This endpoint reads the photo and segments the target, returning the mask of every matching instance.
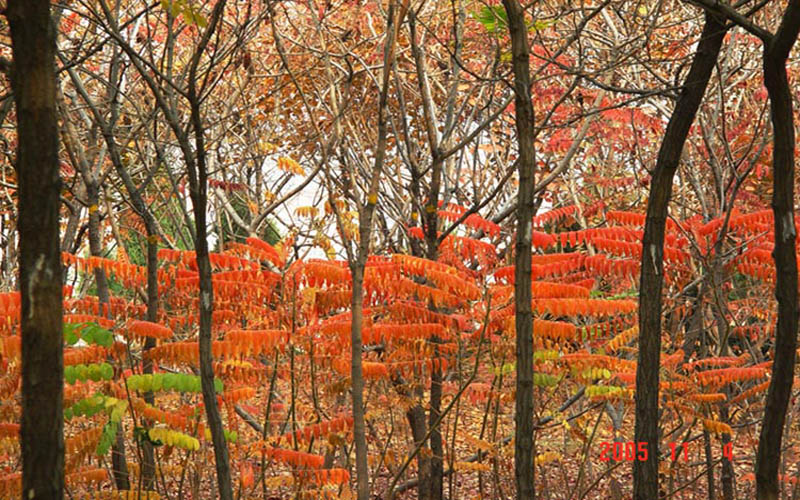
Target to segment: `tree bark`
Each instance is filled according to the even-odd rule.
[[[515,250],[515,285],[514,290],[516,342],[515,450],[515,475],[517,498],[521,500],[533,500],[534,494],[533,421],[534,416],[533,381],[533,326],[531,281],[532,231],[532,220],[534,213],[535,151],[533,139],[535,131],[534,111],[532,102],[529,61],[530,57],[524,11],[518,0],[502,0],[506,10],[511,38],[515,97],[515,118],[519,156],[518,160],[519,188],[517,199],[517,220]]]
[[[724,22],[706,12],[704,26],[694,59],[670,119],[660,147],[649,191],[641,266],[639,309],[639,348],[636,381],[634,442],[647,443],[648,460],[634,462],[634,500],[652,500],[658,498],[659,392],[659,368],[660,362],[664,239],[668,204],[672,189],[673,180],[689,130],[703,97],[721,48],[726,29]]]
[[[416,12],[413,8],[407,10],[410,44],[422,103],[423,121],[431,156],[431,179],[424,212],[422,217],[425,243],[425,258],[436,262],[440,243],[438,211],[443,180],[444,158],[441,151],[442,146],[437,128],[437,121],[434,101],[428,79],[426,52],[419,42],[416,29]],[[416,410],[410,415],[416,419],[421,417],[421,420],[412,421],[412,433],[416,436],[429,434],[430,456],[418,456],[420,482],[419,500],[441,500],[443,495],[443,458],[444,454],[441,430],[437,427],[432,427],[441,413],[442,385],[443,375],[441,369],[432,366],[429,399],[429,410],[427,424],[424,419],[424,409]],[[439,358],[439,350],[437,345],[441,340],[434,335],[430,340],[434,347],[434,357]],[[433,305],[429,304],[430,310],[436,310]]]
[[[734,479],[734,472],[733,465],[730,459],[723,455],[722,462],[722,469],[720,479],[722,491],[722,500],[735,500]],[[720,410],[720,420],[725,423],[729,423],[730,419],[727,405],[721,405]],[[730,434],[723,432],[721,440],[723,451],[727,445],[732,442]],[[726,392],[726,396],[728,396],[727,391]]]
[[[427,424],[425,418],[425,412],[421,404],[416,404],[406,412],[406,416],[410,426],[415,445],[419,445],[425,438],[427,434]],[[417,486],[418,500],[427,500],[431,488],[430,465],[430,458],[428,454],[418,453],[417,458],[418,475]],[[416,397],[422,398],[423,394],[417,394]]]
[[[56,33],[51,17],[49,0],[9,0],[6,11],[11,31],[13,58],[11,81],[16,106],[18,139],[16,168],[18,179],[18,213],[20,288],[21,296],[22,372],[22,416],[21,423],[22,473],[23,498],[61,499],[64,492],[63,391],[63,338],[62,269],[59,236],[59,216],[61,183],[59,172],[55,61]]]
[[[348,249],[348,258],[352,279],[351,318],[351,371],[354,443],[356,450],[356,479],[358,500],[368,500],[370,488],[368,472],[365,413],[363,396],[364,384],[362,359],[363,345],[363,292],[365,268],[369,253],[379,190],[379,184],[384,165],[387,146],[387,129],[388,91],[396,37],[395,1],[390,0],[387,11],[386,39],[383,50],[383,66],[378,108],[376,153],[365,204],[359,207],[359,239],[354,256],[352,251]]]
[[[158,310],[157,250],[158,251],[157,235],[154,228],[147,221],[152,218],[152,214],[148,217],[144,217],[148,239],[147,248],[147,305],[146,320],[152,322],[157,322]],[[142,444],[143,460],[141,477],[143,491],[149,491],[154,490],[155,482],[155,460],[153,444],[147,440],[143,440]],[[148,374],[154,373],[152,359],[146,356],[143,362],[143,373]],[[145,341],[142,351],[146,352],[155,347],[155,338],[148,337]],[[151,405],[155,403],[154,394],[151,390],[143,394],[145,402]]]
[[[200,372],[203,400],[209,429],[211,433],[215,458],[219,495],[222,500],[233,500],[228,448],[224,436],[223,425],[216,398],[214,383],[212,344],[213,288],[207,236],[207,172],[205,160],[204,130],[200,121],[198,97],[190,96],[197,148],[195,175],[190,174],[190,196],[192,200],[196,231],[195,248],[199,279],[199,344]]]
[[[368,474],[365,415],[363,396],[364,382],[362,364],[363,334],[363,285],[364,273],[367,255],[361,253],[351,269],[352,277],[352,294],[351,305],[352,309],[351,330],[351,377],[354,426],[354,438],[356,450],[356,470],[357,496],[358,500],[369,500],[369,481]],[[363,226],[361,230],[362,236],[365,232]]]
[[[214,385],[212,342],[213,288],[207,234],[208,169],[206,160],[205,129],[202,122],[200,97],[196,85],[198,81],[197,71],[202,54],[219,25],[225,8],[226,0],[220,0],[214,7],[209,25],[198,45],[190,66],[188,97],[190,108],[195,150],[194,156],[188,151],[183,151],[189,172],[189,186],[195,220],[195,248],[199,279],[199,353],[201,385],[205,411],[213,445],[220,500],[233,500],[232,484],[228,449],[224,434],[222,420],[217,403]]]
[[[99,4],[108,22],[111,33],[121,49],[126,53],[149,88],[167,123],[174,133],[186,165],[194,215],[196,260],[198,266],[200,299],[199,310],[199,345],[201,382],[204,405],[214,450],[218,489],[221,500],[232,500],[233,496],[228,449],[217,404],[214,383],[211,329],[213,306],[213,292],[207,235],[207,205],[208,175],[203,122],[201,114],[201,99],[202,89],[198,91],[198,83],[203,84],[206,80],[198,75],[201,59],[213,36],[222,24],[222,18],[227,1],[219,0],[214,6],[208,22],[194,51],[189,66],[186,96],[190,109],[190,123],[187,128],[181,125],[175,108],[170,105],[163,90],[140,61],[136,52],[121,36],[115,17],[105,1],[101,0]],[[195,143],[191,144],[190,133]]]
[[[792,98],[785,65],[790,51],[796,40],[800,29],[800,3],[790,2],[785,12],[776,35],[764,47],[764,82],[769,94],[773,132],[773,198],[772,203],[775,237],[773,255],[776,268],[776,296],[778,307],[772,375],[769,387],[756,457],[755,467],[757,498],[761,500],[776,500],[779,495],[778,473],[784,425],[792,384],[797,344],[798,315],[798,280],[795,242],[796,234],[793,210],[795,134],[794,128]]]

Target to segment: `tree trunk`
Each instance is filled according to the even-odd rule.
[[[634,500],[652,500],[658,498],[659,390],[659,368],[660,362],[664,239],[668,204],[671,193],[673,180],[689,130],[701,102],[714,67],[726,32],[725,23],[706,12],[704,26],[695,56],[668,124],[659,152],[649,191],[641,266],[639,309],[639,348],[636,381],[634,442],[647,443],[648,461],[634,461]]]
[[[224,436],[223,425],[217,403],[214,384],[212,345],[213,288],[207,236],[207,187],[208,187],[202,124],[199,115],[199,100],[194,94],[190,99],[192,103],[192,111],[196,141],[196,178],[190,173],[190,191],[195,219],[196,238],[195,243],[196,260],[198,268],[200,301],[199,308],[199,340],[200,374],[203,399],[208,425],[212,438],[215,458],[219,495],[222,500],[233,500],[228,448]]]
[[[206,159],[205,132],[201,112],[201,99],[197,87],[198,79],[198,68],[202,55],[221,22],[227,0],[220,0],[215,5],[207,28],[198,44],[191,62],[188,77],[189,85],[187,96],[190,106],[192,131],[194,136],[194,155],[184,139],[182,149],[189,173],[188,177],[195,222],[195,248],[199,279],[199,332],[198,336],[201,385],[205,411],[213,445],[219,495],[220,500],[233,500],[233,494],[228,447],[225,439],[222,420],[217,403],[214,382],[212,343],[213,288],[207,234],[208,168]]]
[[[430,468],[430,458],[428,453],[417,453],[418,480],[417,485],[418,500],[427,500],[431,489]],[[425,412],[420,404],[416,404],[407,411],[406,415],[411,428],[415,446],[419,446],[427,434],[427,428],[425,418]],[[421,398],[422,394],[417,394],[417,398]]]
[[[535,128],[534,112],[530,90],[529,47],[524,12],[518,0],[503,0],[508,19],[511,38],[515,96],[515,116],[519,156],[518,161],[519,183],[515,253],[515,285],[514,290],[516,342],[515,451],[515,475],[517,498],[521,500],[533,500],[534,494],[533,423],[534,416],[533,383],[533,327],[531,283],[531,257],[532,219],[534,214],[535,150],[533,140]]]
[[[9,0],[6,11],[10,27],[13,53],[12,86],[16,107],[18,139],[16,167],[18,179],[19,278],[21,295],[22,375],[22,417],[21,421],[22,479],[22,498],[61,499],[64,493],[63,390],[63,338],[62,269],[59,235],[59,216],[61,183],[59,172],[55,61],[56,33],[51,19],[49,0]]]
[[[430,467],[430,488],[429,492],[431,500],[441,500],[443,497],[443,481],[444,477],[443,460],[444,456],[443,441],[440,424],[436,424],[440,417],[441,412],[442,386],[443,377],[441,369],[433,366],[431,375],[430,406],[428,425],[431,430],[430,435],[431,454]],[[440,340],[436,337],[432,337],[431,341],[434,343],[434,359],[439,358],[440,353],[437,344]]]
[[[734,471],[732,463],[725,455],[723,455],[722,462],[722,469],[720,479],[722,490],[722,500],[735,500],[734,485]],[[730,419],[727,405],[722,404],[720,408],[720,420],[725,423],[729,423]],[[724,451],[726,445],[732,442],[730,434],[727,433],[723,433],[721,442]],[[728,396],[728,392],[726,389],[726,396]]]
[[[375,159],[364,206],[359,207],[359,239],[354,256],[352,251],[348,249],[348,257],[352,279],[351,317],[351,371],[354,443],[356,450],[356,479],[358,500],[368,500],[370,489],[368,471],[365,414],[363,395],[364,383],[362,365],[363,340],[362,336],[363,318],[363,291],[365,268],[370,249],[374,216],[378,200],[379,185],[385,160],[387,145],[387,126],[388,92],[392,61],[394,57],[395,32],[395,2],[390,0],[387,11],[386,39],[384,44],[382,78],[379,99],[377,123],[378,133]]]
[[[211,433],[214,451],[219,492],[221,500],[233,500],[228,450],[224,435],[222,420],[218,409],[214,385],[212,341],[213,288],[208,249],[205,210],[206,176],[201,174],[200,195],[192,197],[195,211],[197,237],[196,242],[196,257],[200,281],[199,351],[200,357],[200,372],[203,400],[209,429]]]
[[[442,390],[443,373],[440,367],[432,366],[427,429],[430,429],[429,437],[430,455],[419,462],[426,465],[427,470],[420,470],[420,477],[425,479],[425,483],[421,480],[420,485],[426,484],[426,489],[419,499],[434,500],[441,500],[443,496],[443,482],[444,476],[443,461],[444,455],[443,442],[440,425],[435,424],[439,419],[441,412]],[[427,249],[425,258],[430,261],[437,261],[439,245],[438,230],[438,212],[434,210],[426,210],[426,230],[425,237]],[[429,207],[438,207],[441,186],[442,169],[444,165],[437,152],[435,152],[431,168],[433,175],[429,195]],[[442,341],[439,337],[433,336],[429,339],[434,348],[433,359],[437,359],[441,356],[438,344]],[[418,427],[423,438],[427,433],[424,417],[424,410],[420,407],[422,419],[421,423]],[[428,309],[439,312],[433,304],[428,304]]]
[[[706,473],[707,479],[707,496],[708,500],[716,500],[714,475],[713,456],[711,441],[710,436],[708,431],[704,429],[703,434],[705,460],[707,469]]]
[[[785,64],[800,29],[800,6],[795,2],[789,2],[776,36],[764,45],[764,82],[769,94],[773,132],[773,198],[772,203],[775,237],[773,256],[776,268],[776,294],[778,309],[772,375],[766,400],[765,410],[756,457],[755,467],[757,498],[761,500],[777,500],[779,493],[778,473],[784,425],[792,384],[797,344],[798,312],[798,281],[795,243],[796,235],[793,209],[795,134],[794,130],[792,100]]]
[[[147,321],[156,322],[158,315],[158,290],[157,267],[157,253],[158,249],[157,236],[152,220],[152,215],[148,213],[148,216],[144,217],[146,226],[147,236],[147,311],[146,315]],[[149,440],[143,440],[142,445],[143,459],[141,479],[142,489],[146,491],[154,490],[155,482],[155,461],[153,445]],[[143,359],[143,373],[148,374],[153,373],[153,362],[148,356]],[[156,346],[155,339],[147,336],[143,349],[145,353]],[[151,390],[144,394],[144,401],[152,406],[155,402],[154,394]]]
[[[362,357],[363,343],[362,338],[363,316],[363,290],[364,272],[367,255],[358,255],[358,260],[352,268],[352,294],[351,305],[352,309],[351,330],[351,377],[354,426],[354,438],[356,450],[356,466],[357,496],[358,500],[368,500],[369,494],[365,416],[363,399],[364,381],[362,367]]]

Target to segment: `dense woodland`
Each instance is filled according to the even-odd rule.
[[[0,371],[0,499],[519,499],[523,500],[800,499],[800,383],[796,375],[798,312],[795,200],[797,59],[792,51],[800,29],[800,2],[763,0],[0,0]]]

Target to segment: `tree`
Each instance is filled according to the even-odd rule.
[[[760,38],[763,44],[763,66],[764,82],[769,96],[773,131],[773,165],[774,260],[777,279],[775,289],[778,304],[773,375],[769,388],[756,459],[757,495],[759,499],[777,499],[779,494],[778,472],[780,461],[783,430],[790,395],[796,356],[798,321],[797,290],[796,233],[793,213],[795,135],[793,111],[786,68],[787,58],[800,32],[800,10],[792,3],[785,10],[775,34],[765,31],[727,4],[713,5],[701,0],[700,5],[709,12],[732,21]]]
[[[23,471],[22,490],[26,498],[61,498],[64,492],[63,389],[62,272],[59,233],[59,214],[61,183],[59,172],[55,61],[56,33],[52,23],[49,1],[12,1],[8,3],[6,14],[11,30],[13,57],[11,76],[17,119],[18,143],[15,167],[19,184],[19,213],[20,251],[19,258],[21,305],[22,359],[22,415],[21,434]]]
[[[207,234],[207,207],[208,173],[207,151],[205,145],[205,129],[201,112],[202,94],[208,81],[208,73],[202,78],[199,69],[204,53],[220,24],[227,2],[223,0],[215,4],[206,28],[202,33],[200,41],[191,56],[184,95],[189,106],[190,118],[189,129],[184,129],[179,122],[174,105],[166,99],[169,91],[165,92],[148,73],[141,58],[120,35],[119,26],[106,2],[100,2],[111,35],[131,60],[152,93],[171,130],[178,140],[188,174],[189,188],[194,216],[196,258],[199,271],[199,304],[200,318],[198,339],[200,356],[200,370],[205,409],[214,446],[219,495],[224,500],[233,499],[228,451],[216,400],[211,348],[211,325],[213,310],[213,293]],[[199,18],[192,14],[193,21],[200,23]]]
[[[660,366],[661,340],[663,264],[664,258],[664,236],[667,220],[667,209],[672,189],[673,178],[679,164],[685,141],[708,84],[726,32],[724,25],[714,16],[708,13],[696,53],[662,141],[649,190],[646,221],[642,243],[639,307],[639,346],[636,376],[636,405],[635,442],[647,442],[649,453],[647,461],[634,461],[634,499],[639,500],[653,499],[659,496],[658,484],[659,436],[659,370],[652,368]]]
[[[383,172],[387,143],[387,106],[392,62],[394,57],[396,34],[396,7],[394,1],[390,1],[386,16],[386,26],[383,56],[383,64],[378,113],[378,137],[375,146],[375,157],[364,202],[359,200],[357,193],[346,193],[354,198],[358,208],[358,238],[355,250],[351,248],[350,242],[345,242],[348,255],[348,262],[352,278],[351,305],[351,372],[354,438],[356,449],[356,475],[358,500],[369,500],[370,490],[367,463],[366,427],[364,411],[364,381],[362,360],[363,346],[363,295],[365,269],[369,253],[376,206],[378,202],[378,189]],[[337,220],[341,233],[345,234],[341,218],[337,213]],[[336,211],[335,202],[331,201],[331,206]]]
[[[784,425],[791,391],[796,355],[798,326],[796,238],[794,207],[795,132],[792,100],[786,69],[786,61],[800,31],[800,6],[791,2],[787,7],[777,31],[772,37],[764,40],[764,82],[769,94],[773,132],[773,179],[774,249],[773,253],[776,277],[775,290],[778,306],[773,374],[769,387],[756,458],[757,497],[761,500],[776,500],[779,496],[778,472],[780,463]]]
[[[531,275],[532,225],[534,212],[535,156],[533,141],[535,127],[533,106],[530,93],[529,56],[525,11],[517,0],[503,0],[511,36],[514,83],[517,139],[519,154],[518,160],[519,184],[517,207],[514,296],[515,303],[516,357],[515,465],[517,499],[534,499],[533,428],[534,419],[533,382],[533,320],[531,310]]]

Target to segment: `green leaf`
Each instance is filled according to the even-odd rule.
[[[91,335],[92,342],[107,348],[112,346],[113,342],[113,334],[109,331],[94,323],[86,323],[84,328],[82,331],[82,337],[87,334]]]
[[[153,374],[144,374],[139,377],[142,377],[142,381],[140,385],[140,390],[144,392],[151,391],[153,386]]]
[[[87,375],[89,379],[95,382],[99,381],[101,378],[100,366],[93,364],[88,366]]]
[[[238,433],[235,431],[230,431],[226,429],[222,431],[224,432],[223,433],[226,441],[233,443],[236,443],[238,440]]]
[[[496,5],[494,6],[484,6],[476,13],[471,14],[475,19],[482,24],[487,31],[492,34],[499,34],[508,31],[508,18],[505,9],[502,5]],[[549,20],[536,20],[528,24],[528,31],[540,31],[556,24],[557,19]]]
[[[96,449],[96,456],[101,457],[107,454],[116,436],[118,428],[118,422],[111,420],[104,425],[102,433]]]
[[[156,374],[132,375],[126,379],[127,385],[130,390],[136,390],[141,392],[167,390],[175,390],[179,392],[189,392],[198,393],[202,392],[202,387],[200,377],[194,375],[171,373],[158,373]],[[215,392],[223,392],[223,382],[219,379],[215,377],[214,384]]]
[[[206,19],[202,14],[198,13],[196,13],[194,19],[196,23],[199,28],[206,28],[208,23]]]
[[[162,386],[164,390],[172,390],[177,388],[177,379],[176,374],[168,373],[163,376]]]
[[[175,389],[181,392],[191,392],[191,380],[184,376],[179,376],[176,380]]]
[[[88,344],[92,344],[96,342],[92,331],[85,326],[88,324],[82,324],[80,330],[80,335],[82,340]]]
[[[153,376],[151,380],[151,390],[153,391],[157,391],[162,390],[163,386],[163,376]]]
[[[494,34],[507,29],[508,23],[507,15],[504,8],[500,5],[496,5],[491,7],[487,6],[483,6],[477,14],[473,14],[473,16],[477,21],[481,23],[488,32]]]
[[[64,369],[64,377],[66,382],[70,385],[74,384],[77,380],[77,374],[73,366],[66,366]]]
[[[65,339],[68,345],[72,345],[77,344],[78,340],[82,340],[88,344],[96,344],[107,348],[112,346],[113,342],[113,334],[108,330],[103,328],[96,323],[88,322],[81,323],[65,324],[63,328]]]
[[[504,364],[500,367],[495,367],[494,372],[498,376],[502,373],[503,375],[507,375],[514,372],[516,366],[516,362],[512,362]]]
[[[115,422],[121,422],[122,417],[124,413],[124,409],[118,408],[120,407],[115,406],[112,410],[110,414],[110,421]]]
[[[104,410],[104,405],[106,397],[99,393],[95,395],[81,400],[77,402],[69,408],[64,411],[65,419],[70,419],[76,416],[92,416],[99,412]]]
[[[559,383],[559,378],[553,375],[544,373],[534,373],[533,381],[535,386],[542,387],[549,387],[554,386]]]
[[[76,330],[77,325],[68,323],[64,325],[64,332],[65,340],[68,345],[73,345],[77,343],[80,338]]]
[[[558,20],[552,19],[554,20],[536,20],[528,26],[528,31],[540,31],[545,29],[556,24]]]

